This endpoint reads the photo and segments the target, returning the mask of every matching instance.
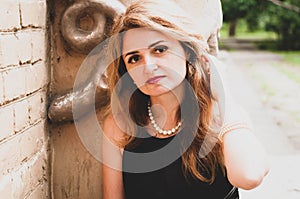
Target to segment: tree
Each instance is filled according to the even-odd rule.
[[[275,48],[283,50],[300,50],[300,0],[242,0],[221,0],[223,10],[224,22],[228,22],[229,26],[229,36],[234,36],[237,23],[239,19],[245,19],[247,23],[248,29],[253,31],[259,28],[264,28],[265,30],[275,32],[277,35],[278,40],[273,43],[276,44]]]
[[[238,19],[244,18],[248,15],[249,11],[253,10],[253,8],[255,8],[257,1],[258,0],[221,0],[223,12],[224,22],[228,22],[229,26],[229,35],[230,37],[235,36],[237,23],[238,23]]]
[[[282,6],[273,4],[269,5],[267,10],[268,14],[268,19],[266,22],[266,30],[273,31],[278,35],[277,48],[283,50],[300,50],[300,14],[296,11],[300,6],[300,0],[286,0],[281,2],[290,7],[296,8],[295,10]]]

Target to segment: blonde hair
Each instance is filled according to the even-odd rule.
[[[223,155],[220,143],[216,141],[216,134],[211,127],[214,120],[213,111],[213,101],[209,87],[209,76],[205,68],[205,64],[200,57],[203,53],[208,51],[206,42],[202,39],[201,35],[194,31],[193,23],[175,3],[171,1],[164,1],[142,0],[136,2],[129,6],[124,14],[122,14],[116,19],[111,32],[111,39],[108,46],[108,53],[114,60],[108,68],[107,72],[108,76],[109,95],[113,96],[116,85],[123,75],[121,69],[124,70],[124,62],[120,56],[122,47],[122,33],[130,29],[137,28],[150,28],[168,34],[179,41],[183,47],[187,56],[187,73],[186,78],[193,89],[200,110],[196,132],[189,132],[196,136],[192,143],[182,155],[183,168],[186,175],[189,173],[199,180],[211,183],[215,180],[216,173],[219,165],[223,166]],[[133,101],[138,101],[138,103],[130,103],[129,113],[122,109],[120,98],[116,98],[116,101],[111,101],[106,110],[107,115],[112,113],[112,104],[118,107],[126,125],[126,129],[122,129],[129,135],[124,141],[124,146],[132,142],[136,133],[136,124],[144,126],[148,124],[147,107],[149,96],[145,95],[137,89],[132,98]],[[122,94],[126,93],[126,89],[121,86]],[[200,152],[206,154],[203,158],[199,156]],[[132,120],[137,123],[133,124]]]

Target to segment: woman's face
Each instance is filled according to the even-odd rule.
[[[184,50],[178,41],[160,32],[144,28],[129,29],[125,34],[123,40],[122,57],[126,66],[126,68],[134,82],[143,93],[152,96],[158,96],[168,92],[178,86],[184,80],[186,73],[186,56]]]

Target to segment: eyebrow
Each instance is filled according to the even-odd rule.
[[[160,43],[165,42],[164,40],[160,40],[156,42],[154,42],[154,43],[149,45],[148,48],[149,49],[154,46]],[[137,53],[139,51],[132,51],[127,53],[126,52],[125,57],[129,55]]]

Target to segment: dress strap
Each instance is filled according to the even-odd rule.
[[[225,199],[237,199],[240,197],[238,196],[235,198],[233,198],[234,194],[237,189],[237,187],[233,187],[224,198]]]

